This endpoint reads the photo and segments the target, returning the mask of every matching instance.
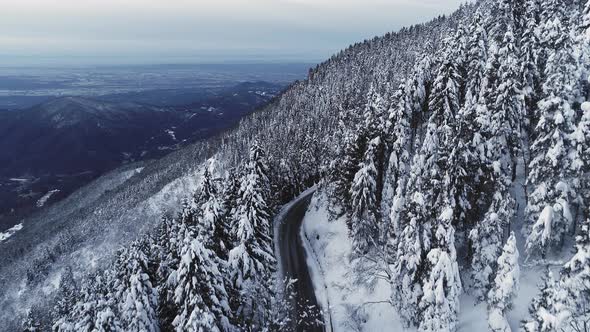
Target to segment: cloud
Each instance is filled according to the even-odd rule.
[[[0,0],[0,32],[0,54],[8,55],[63,56],[90,56],[94,55],[127,56],[181,56],[186,57],[217,53],[220,60],[226,55],[239,56],[240,50],[252,53],[257,51],[271,59],[275,56],[288,54],[309,59],[322,59],[353,42],[397,29],[403,26],[427,20],[444,12],[448,13],[459,6],[462,1],[454,0],[230,0]]]

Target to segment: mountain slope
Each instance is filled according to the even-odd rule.
[[[286,201],[319,178],[320,171],[334,155],[332,148],[340,111],[364,104],[369,86],[374,77],[391,80],[390,86],[394,86],[401,81],[418,54],[429,51],[436,47],[445,31],[451,28],[462,14],[458,14],[449,19],[440,18],[424,26],[419,26],[355,45],[329,60],[314,70],[307,81],[296,83],[269,105],[240,121],[239,126],[215,139],[195,144],[180,150],[157,162],[152,163],[115,190],[105,192],[94,202],[78,203],[84,195],[80,193],[23,223],[24,228],[2,244],[0,278],[3,287],[2,306],[6,309],[1,319],[8,326],[15,326],[30,306],[43,307],[52,300],[37,302],[41,293],[45,298],[55,294],[51,281],[60,280],[70,265],[82,273],[75,274],[76,281],[110,263],[118,246],[126,243],[142,232],[153,228],[159,221],[162,213],[178,210],[180,206],[161,208],[162,198],[154,199],[162,189],[182,178],[182,183],[192,182],[197,166],[215,153],[218,174],[223,174],[242,163],[247,157],[249,145],[257,138],[269,155],[273,192],[273,205]],[[187,191],[170,196],[162,192],[164,201],[173,204],[192,194],[191,187],[179,186]],[[27,275],[26,282],[16,282]],[[44,316],[46,321],[49,314],[46,310]],[[101,180],[95,185],[103,187]]]
[[[467,331],[487,327],[494,331],[509,331],[521,325],[527,331],[576,331],[580,322],[589,321],[588,266],[590,247],[588,220],[590,130],[588,67],[590,6],[577,1],[535,0],[489,1],[464,6],[455,14],[351,46],[310,72],[308,80],[296,83],[272,103],[242,120],[234,130],[179,152],[125,183],[118,192],[134,193],[137,184],[150,185],[149,173],[157,180],[160,166],[187,180],[206,157],[215,157],[200,169],[201,182],[177,215],[158,223],[158,213],[145,213],[138,219],[127,216],[127,210],[108,205],[96,215],[87,214],[81,219],[84,230],[75,228],[76,214],[60,222],[76,232],[48,234],[44,242],[32,244],[23,259],[11,259],[0,272],[8,316],[2,319],[15,325],[12,315],[31,301],[36,305],[27,317],[46,326],[53,324],[65,331],[104,323],[115,330],[137,325],[137,316],[151,329],[260,330],[289,327],[290,288],[297,281],[272,279],[278,265],[270,249],[272,237],[270,223],[277,210],[303,190],[319,182],[318,195],[322,199],[316,228],[304,219],[304,228],[316,237],[309,242],[327,273],[324,280],[329,298],[335,326],[359,330],[397,328],[424,331]],[[104,196],[120,205],[123,198],[140,206],[149,202],[157,185],[139,194]],[[23,247],[27,222],[3,246]],[[56,293],[62,313],[49,310],[55,300],[32,301],[38,293],[49,298]],[[536,297],[534,284],[545,265],[548,271]],[[79,293],[62,293],[71,280],[81,283]],[[83,254],[101,257],[102,265],[76,258]],[[138,294],[145,300],[135,307],[127,299]],[[89,274],[68,277],[68,267]],[[117,254],[111,244],[128,244]],[[27,271],[34,271],[25,282],[17,283]],[[575,234],[575,256],[570,255]],[[104,220],[109,229],[96,225]],[[383,307],[370,309],[378,301]],[[30,269],[42,265],[42,272]]]
[[[36,203],[48,193],[53,193],[42,205],[51,204],[65,197],[78,188],[110,170],[127,163],[161,157],[199,139],[203,139],[232,126],[242,117],[273,98],[283,88],[273,83],[259,82],[245,82],[210,95],[201,102],[177,107],[163,107],[127,102],[108,102],[79,97],[61,97],[25,110],[0,112],[0,231],[9,228],[21,218],[39,208]]]

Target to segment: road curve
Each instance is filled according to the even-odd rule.
[[[306,260],[306,252],[302,242],[301,231],[302,223],[314,191],[310,190],[299,197],[286,208],[286,210],[282,211],[278,219],[278,238],[276,243],[284,278],[296,279],[298,281],[293,285],[297,300],[292,303],[293,308],[292,317],[297,317],[300,319],[293,319],[293,327],[295,331],[310,332],[325,332],[323,324],[318,323],[318,319],[301,319],[309,314],[309,308],[314,308],[311,315],[317,317],[321,320],[318,303],[315,294],[312,281]],[[304,308],[308,308],[307,314]]]

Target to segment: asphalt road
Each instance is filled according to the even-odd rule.
[[[297,279],[297,281],[294,285],[295,296],[297,300],[292,303],[293,308],[292,317],[298,317],[293,322],[293,327],[295,331],[316,332],[321,332],[325,331],[319,309],[308,267],[306,261],[306,252],[303,245],[300,231],[302,222],[314,192],[311,192],[306,195],[298,198],[296,202],[283,214],[283,220],[279,220],[279,249],[281,260],[282,269],[286,278]]]

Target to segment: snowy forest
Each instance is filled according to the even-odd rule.
[[[515,328],[507,319],[527,270],[536,269],[546,271],[523,317],[518,318],[519,331],[590,331],[590,0],[483,0],[462,6],[456,13],[355,44],[309,71],[308,79],[295,83],[269,105],[242,120],[237,127],[217,137],[190,147],[203,156],[198,189],[185,201],[179,214],[147,222],[151,227],[109,255],[109,262],[81,272],[74,266],[64,266],[56,291],[18,316],[23,331],[289,331],[300,317],[290,317],[289,281],[279,278],[272,222],[281,207],[315,184],[319,195],[327,198],[331,220],[345,219],[353,251],[347,259],[364,274],[364,287],[381,278],[390,286],[389,311],[398,315],[405,329],[427,332],[470,331],[469,326],[459,326],[460,298],[467,294],[486,306],[489,331],[507,332]],[[44,253],[60,250],[57,246],[44,249]]]

